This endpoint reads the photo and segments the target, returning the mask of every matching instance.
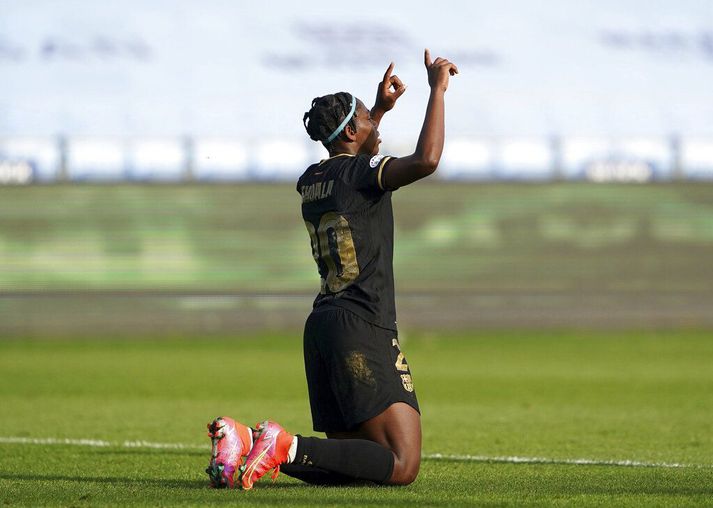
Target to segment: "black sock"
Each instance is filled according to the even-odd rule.
[[[391,477],[394,465],[394,458],[391,451],[372,441],[356,439],[324,439],[313,437],[303,437],[298,435],[297,449],[294,464],[306,466],[312,466],[356,479],[368,480],[383,484],[387,482]]]
[[[358,482],[355,478],[334,472],[312,466],[305,466],[297,464],[284,464],[280,466],[280,471],[287,475],[312,485],[331,486],[349,485]]]

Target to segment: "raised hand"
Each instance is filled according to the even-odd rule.
[[[392,74],[395,63],[391,62],[384,75],[382,80],[378,85],[376,98],[374,107],[380,109],[384,112],[389,111],[393,108],[398,98],[405,92],[407,87],[403,83],[398,76]]]
[[[443,152],[445,133],[445,92],[448,86],[450,76],[457,74],[458,70],[457,66],[446,59],[438,57],[432,62],[429,50],[425,49],[424,60],[431,90],[424,120],[414,153],[408,156],[396,158],[389,162],[388,170],[383,177],[383,188],[388,189],[396,189],[412,183],[433,173],[437,168]]]
[[[438,89],[444,92],[447,90],[449,82],[449,77],[459,73],[457,66],[448,60],[438,56],[435,61],[431,61],[430,51],[425,48],[424,59],[425,66],[427,70],[429,86],[433,89]]]

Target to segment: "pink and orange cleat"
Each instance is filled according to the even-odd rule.
[[[276,479],[279,473],[280,465],[286,462],[288,458],[288,453],[294,437],[288,433],[277,423],[270,421],[265,421],[256,425],[256,431],[254,443],[248,455],[244,465],[239,468],[240,472],[238,482],[241,489],[248,490],[253,487],[253,483],[273,468],[272,480]]]
[[[212,445],[212,451],[210,463],[206,471],[210,478],[211,486],[215,488],[232,488],[234,483],[234,476],[236,471],[241,466],[243,458],[250,452],[252,440],[252,430],[228,417],[218,417],[208,425],[208,435],[211,439]]]

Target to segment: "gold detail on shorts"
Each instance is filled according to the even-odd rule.
[[[401,352],[399,343],[397,338],[392,338],[392,346],[396,347],[399,352],[395,363],[395,367],[398,371],[403,372],[409,372],[409,367],[406,361],[404,354]],[[413,390],[408,390],[411,391]]]
[[[412,378],[410,374],[402,374],[401,377],[402,383],[405,390],[409,392],[413,392],[414,390],[413,385]]]
[[[347,356],[345,362],[347,368],[353,379],[373,387],[377,384],[372,371],[368,366],[367,358],[364,354],[358,351],[353,351]]]

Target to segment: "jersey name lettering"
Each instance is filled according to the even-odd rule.
[[[326,182],[319,182],[309,185],[305,185],[301,187],[302,203],[307,203],[331,196],[334,184],[334,180],[330,180]]]

